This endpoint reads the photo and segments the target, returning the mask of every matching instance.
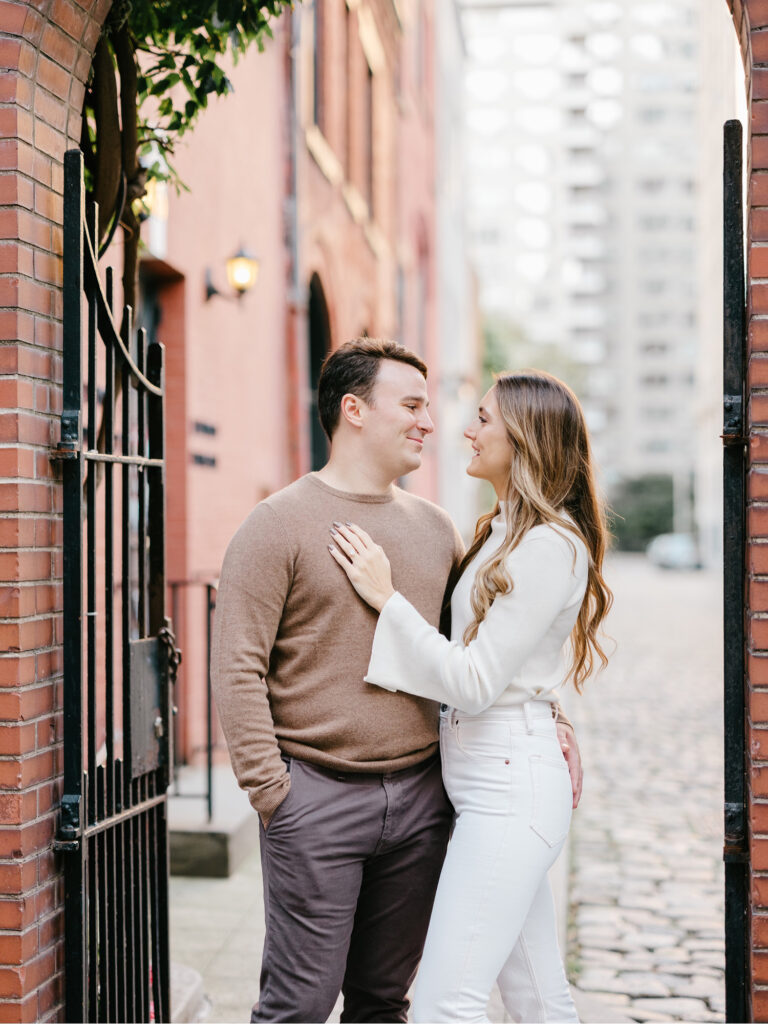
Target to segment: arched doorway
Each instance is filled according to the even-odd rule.
[[[328,308],[323,287],[318,275],[314,274],[311,279],[309,289],[309,325],[308,338],[309,354],[308,363],[310,390],[309,425],[310,437],[310,464],[313,471],[321,468],[328,459],[328,442],[319,419],[317,385],[323,361],[332,348]]]

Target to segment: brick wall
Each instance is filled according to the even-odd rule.
[[[48,455],[59,434],[62,305],[61,284],[63,153],[79,139],[84,84],[110,0],[37,0],[33,3],[0,2],[0,1021],[31,1021],[61,1018],[61,976],[62,894],[59,862],[51,847],[57,819],[61,763],[61,548],[60,487]]]

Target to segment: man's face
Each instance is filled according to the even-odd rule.
[[[411,472],[421,466],[422,450],[425,437],[434,430],[434,425],[427,411],[429,403],[425,379],[416,367],[395,360],[383,359],[380,364],[370,403],[363,403],[362,435],[370,460],[394,479]]]

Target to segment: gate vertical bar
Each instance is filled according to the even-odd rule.
[[[143,638],[147,636],[146,589],[146,576],[147,560],[146,547],[147,533],[146,510],[146,474],[140,465],[137,476],[138,500],[138,591],[139,595],[138,610],[139,637]],[[137,456],[145,457],[146,440],[145,435],[146,429],[145,416],[148,397],[144,391],[139,391],[137,398]],[[142,327],[137,333],[137,348],[136,357],[137,365],[143,374],[146,370],[146,331]]]
[[[67,946],[82,952],[69,961],[65,979],[66,1019],[81,1020],[85,1019],[87,974],[82,953],[85,947],[85,923],[83,897],[85,845],[82,841],[82,741],[84,729],[82,692],[83,532],[82,490],[83,476],[81,411],[82,401],[82,319],[83,229],[85,201],[82,154],[72,151],[65,153],[63,264],[63,383],[60,453],[62,457],[64,534],[63,541],[63,605],[64,727],[63,792],[58,842],[70,851],[65,860],[65,933]]]
[[[161,527],[165,521],[164,346],[154,341],[147,349],[146,375],[162,394],[147,396],[148,455],[159,462],[149,470],[148,528],[149,550],[148,610],[150,633],[157,634],[169,624],[165,616],[166,584],[165,530]],[[170,957],[168,929],[158,927],[159,923],[168,919],[169,861],[167,841],[167,808],[165,804],[157,809],[154,828],[156,865],[156,898],[152,909],[157,939],[154,951],[158,1003],[163,1012],[170,1011]],[[165,726],[161,739],[161,754],[157,780],[164,790],[170,785],[173,763],[172,738],[172,684],[166,649],[163,653],[161,700],[162,716]]]
[[[121,572],[122,672],[123,758],[130,774],[132,761],[133,741],[131,726],[131,696],[130,675],[131,607],[133,582],[131,540],[131,464],[125,460],[122,465],[122,507],[120,528],[121,532]],[[120,359],[118,368],[121,378],[121,453],[126,460],[130,455],[131,427],[130,407],[131,403],[131,383],[129,371],[125,359]],[[123,311],[121,335],[126,350],[130,352],[132,331],[132,307],[126,306]]]
[[[745,388],[746,338],[743,203],[742,128],[740,121],[727,121],[724,128],[724,201],[723,212],[724,284],[723,301],[724,353],[723,376],[724,406],[723,439],[724,531],[723,535],[724,657],[724,835],[726,978],[726,1021],[748,1021],[747,990],[748,964],[748,855],[746,801],[745,720],[745,497],[746,457]]]
[[[108,760],[114,764],[114,730],[115,726],[114,689],[114,524],[114,486],[113,465],[108,462],[104,465],[105,508],[104,517],[104,550],[105,570],[104,575],[105,599],[105,685],[106,717],[109,740]],[[103,412],[105,453],[112,456],[114,449],[115,375],[114,349],[107,344],[105,354],[105,390]],[[112,267],[108,267],[106,278],[106,296],[108,307],[112,312],[114,284]],[[125,796],[121,791],[116,794],[117,807],[122,808]]]

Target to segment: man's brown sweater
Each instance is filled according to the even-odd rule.
[[[219,715],[238,781],[266,822],[287,794],[290,783],[280,752],[321,766],[356,772],[390,772],[409,767],[429,758],[437,749],[437,705],[403,693],[388,693],[364,682],[378,615],[359,598],[328,551],[333,520],[358,522],[383,547],[391,561],[394,586],[436,627],[439,623],[447,582],[464,552],[461,539],[447,514],[435,505],[395,487],[384,496],[354,495],[335,490],[311,473],[261,502],[237,531],[226,552],[218,591],[212,661],[213,686]]]

